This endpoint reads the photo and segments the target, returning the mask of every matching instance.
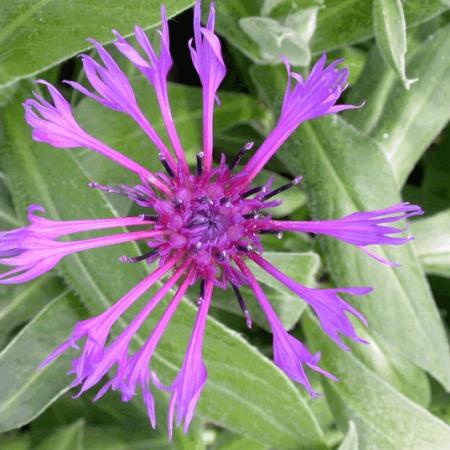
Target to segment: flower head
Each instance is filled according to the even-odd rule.
[[[156,94],[170,143],[166,145],[141,110],[130,82],[106,49],[93,40],[102,63],[86,55],[82,56],[83,66],[92,91],[75,82],[67,82],[74,88],[108,108],[130,116],[144,131],[159,152],[162,169],[154,173],[90,135],[78,124],[72,113],[71,106],[55,88],[44,81],[53,101],[47,101],[39,94],[24,103],[26,120],[33,130],[33,139],[61,148],[85,147],[110,159],[137,176],[137,185],[107,186],[92,182],[90,187],[127,197],[146,210],[143,214],[133,217],[62,221],[48,219],[34,213],[45,211],[39,206],[30,206],[28,226],[0,233],[0,263],[13,268],[0,274],[0,284],[26,282],[50,270],[63,258],[73,253],[133,241],[143,241],[148,248],[142,255],[120,257],[124,263],[157,262],[157,268],[101,315],[77,323],[70,336],[42,364],[47,365],[71,347],[82,349],[72,363],[73,385],[80,385],[79,395],[96,385],[109,373],[111,378],[98,392],[96,400],[110,389],[120,392],[123,400],[128,401],[140,390],[147,408],[151,426],[156,425],[155,408],[152,389],[167,389],[171,394],[169,413],[169,429],[171,435],[174,420],[187,431],[207,378],[207,368],[202,356],[203,338],[214,289],[232,287],[250,327],[252,322],[239,287],[246,284],[253,290],[273,332],[274,363],[291,379],[303,385],[313,398],[317,394],[311,387],[307,371],[313,370],[331,379],[336,377],[319,367],[320,353],[312,354],[305,345],[285,330],[247,263],[250,258],[309,304],[316,314],[325,332],[342,348],[348,348],[340,336],[362,343],[347,315],[351,314],[367,325],[363,316],[339,295],[346,294],[357,296],[370,292],[370,288],[362,287],[316,289],[303,286],[286,276],[262,257],[264,250],[260,235],[283,231],[327,234],[364,250],[370,245],[396,245],[405,243],[411,238],[398,235],[405,230],[386,225],[423,212],[416,205],[400,204],[378,211],[354,213],[341,219],[310,222],[275,221],[270,218],[270,210],[281,203],[277,196],[302,180],[299,176],[283,186],[273,187],[271,179],[259,186],[252,186],[253,179],[302,122],[356,106],[337,103],[347,84],[348,70],[338,68],[339,60],[326,67],[326,56],[322,56],[305,79],[292,72],[287,62],[288,82],[280,116],[274,129],[240,171],[239,164],[244,154],[252,151],[253,143],[246,143],[229,162],[223,156],[213,165],[213,113],[218,89],[226,73],[219,40],[214,31],[215,14],[212,4],[206,26],[201,25],[200,1],[196,0],[194,12],[194,40],[189,43],[192,59],[203,88],[203,145],[197,156],[196,168],[189,168],[171,113],[168,91],[167,76],[172,64],[166,15],[162,9],[161,51],[157,54],[142,28],[136,27],[135,34],[139,48],[135,48],[117,32],[115,46],[146,77]],[[170,386],[164,386],[151,368],[154,353],[171,319],[188,288],[197,282],[200,288],[200,299],[197,317],[181,369]],[[166,296],[172,297],[146,342],[134,354],[129,347],[134,336]],[[153,286],[166,276],[166,281],[120,334],[114,335],[112,329],[124,313]],[[128,227],[126,231],[93,238],[68,240],[72,234]]]

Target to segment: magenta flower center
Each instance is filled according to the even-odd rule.
[[[174,175],[169,171],[170,176],[166,181],[171,187],[172,199],[158,199],[149,202],[156,212],[156,216],[143,216],[148,219],[154,218],[154,230],[164,230],[162,237],[148,244],[154,249],[150,256],[157,253],[161,256],[178,251],[184,255],[189,254],[197,269],[197,273],[205,278],[212,273],[220,286],[230,281],[234,284],[241,284],[233,274],[232,264],[233,258],[251,251],[262,251],[262,246],[258,235],[262,222],[270,217],[263,215],[263,209],[279,205],[279,201],[268,201],[278,191],[269,191],[270,183],[242,192],[236,188],[236,177],[232,172],[233,164],[229,167],[223,160],[219,167],[204,174],[201,160],[199,158],[196,175]],[[288,185],[296,184],[298,179]]]

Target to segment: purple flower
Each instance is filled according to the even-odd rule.
[[[137,175],[137,185],[107,186],[92,182],[90,187],[127,197],[145,209],[145,213],[134,217],[63,221],[48,219],[34,213],[45,210],[33,204],[29,210],[29,226],[0,233],[0,264],[11,267],[0,275],[0,284],[27,282],[50,270],[63,258],[77,252],[133,241],[143,241],[149,249],[141,255],[120,257],[124,263],[158,262],[157,268],[107,310],[98,316],[79,322],[70,335],[41,365],[47,365],[71,347],[82,348],[72,363],[73,385],[80,385],[79,395],[96,385],[109,373],[111,378],[100,389],[95,398],[99,398],[110,389],[120,392],[123,400],[128,401],[140,390],[144,400],[152,427],[156,425],[155,408],[152,389],[165,389],[171,393],[168,422],[170,436],[174,421],[187,431],[207,378],[207,369],[202,357],[203,337],[214,288],[232,288],[243,311],[247,324],[251,327],[251,318],[240,290],[241,285],[247,285],[253,290],[273,332],[274,363],[291,379],[303,385],[313,398],[317,395],[309,381],[307,371],[311,369],[335,381],[334,376],[319,367],[320,353],[312,354],[305,345],[285,330],[247,263],[251,259],[308,303],[316,314],[325,333],[341,347],[347,349],[342,337],[363,343],[347,314],[351,314],[367,325],[365,318],[339,295],[346,294],[357,296],[369,293],[371,289],[366,287],[315,289],[303,286],[290,279],[261,256],[264,251],[260,235],[284,231],[325,234],[361,248],[371,256],[378,258],[365,248],[371,245],[399,245],[412,238],[399,235],[405,230],[388,225],[422,213],[421,208],[406,203],[371,212],[356,212],[341,219],[309,222],[272,221],[268,209],[277,207],[282,201],[274,198],[302,180],[300,176],[285,185],[273,188],[271,179],[261,186],[252,186],[253,179],[302,122],[356,106],[337,103],[347,85],[348,71],[337,67],[339,60],[326,67],[326,55],[320,58],[306,79],[292,72],[287,62],[288,82],[280,116],[274,129],[242,169],[238,170],[241,158],[254,147],[252,143],[245,144],[229,162],[223,156],[213,165],[213,112],[219,86],[226,73],[219,40],[214,31],[215,14],[212,4],[206,27],[201,26],[200,1],[196,1],[194,12],[194,40],[189,43],[192,59],[203,88],[203,147],[197,155],[196,168],[189,168],[171,113],[168,91],[167,76],[172,65],[167,18],[162,8],[161,53],[156,53],[142,28],[136,27],[135,36],[140,48],[133,47],[117,32],[115,46],[147,79],[155,91],[170,144],[166,145],[141,110],[129,81],[116,62],[102,46],[93,40],[102,63],[82,55],[83,66],[92,91],[75,82],[67,81],[71,86],[104,106],[128,115],[143,129],[158,151],[164,171],[152,172],[90,135],[80,127],[72,113],[71,106],[53,86],[43,81],[51,97],[51,103],[38,94],[24,103],[26,120],[33,130],[33,139],[61,148],[85,147],[99,153]],[[152,359],[159,342],[188,288],[196,282],[200,288],[198,314],[180,371],[170,386],[164,386],[152,369]],[[168,296],[172,298],[146,342],[133,354],[129,344],[152,312]],[[165,276],[166,281],[123,331],[115,336],[112,329],[122,315]],[[126,226],[128,231],[94,238],[67,240],[67,236],[95,230],[108,230]]]

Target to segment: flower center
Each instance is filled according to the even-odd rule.
[[[155,202],[154,207],[158,218],[155,223],[155,229],[167,230],[164,236],[158,241],[151,244],[162,255],[177,251],[184,254],[188,253],[201,272],[215,270],[215,277],[230,269],[233,256],[253,250],[262,251],[262,246],[259,237],[254,229],[254,222],[259,213],[267,204],[264,199],[265,189],[261,187],[250,193],[236,193],[228,188],[231,175],[229,169],[223,169],[208,175],[203,174],[192,176],[187,179],[172,178],[172,188],[173,196],[171,200],[159,199]]]

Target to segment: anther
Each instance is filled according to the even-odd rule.
[[[261,215],[255,212],[247,214],[246,214],[242,216],[245,219],[258,219],[262,216]]]
[[[229,166],[229,169],[232,170],[238,165],[245,153],[252,149],[253,145],[254,147],[254,142],[248,142],[241,148],[236,156]]]
[[[194,244],[194,248],[198,251],[202,248],[203,245],[202,242],[199,241]]]
[[[180,208],[182,206],[183,202],[183,200],[178,198],[175,198],[173,201],[173,203],[176,208]]]
[[[245,318],[247,327],[250,329],[252,326],[252,321],[250,313],[246,305],[241,293],[239,289],[235,284],[231,283],[233,289],[240,306]]]
[[[197,152],[196,157],[197,171],[197,175],[202,175],[203,171],[203,164],[204,152],[202,151],[198,153]]]
[[[278,195],[278,194],[287,190],[293,186],[298,185],[302,179],[302,177],[298,176],[288,183],[268,193],[263,196],[263,200],[266,200]]]
[[[161,152],[159,155],[159,157],[160,161],[169,176],[170,177],[174,177],[174,173],[168,163],[165,157]]]
[[[250,244],[249,244],[245,246],[241,245],[238,245],[237,248],[239,250],[247,253],[248,252],[254,251],[256,249]]]
[[[266,190],[266,188],[263,184],[262,186],[258,186],[247,191],[241,194],[241,198],[246,198],[254,194],[258,194],[256,193],[263,192],[263,194]],[[265,197],[266,196],[262,197],[265,198]]]
[[[206,196],[202,196],[197,199],[200,203],[206,203],[210,205],[213,205],[214,203],[214,201],[210,198]]]
[[[123,263],[135,263],[143,261],[148,259],[157,254],[157,250],[153,250],[151,251],[146,253],[135,257],[131,257],[124,255],[123,255],[118,259]]]
[[[147,221],[156,222],[159,218],[158,216],[154,216],[143,214],[141,214],[137,217],[139,217],[139,220],[143,221]]]
[[[220,262],[224,262],[227,259],[228,253],[226,250],[223,250],[217,253],[217,258]]]

